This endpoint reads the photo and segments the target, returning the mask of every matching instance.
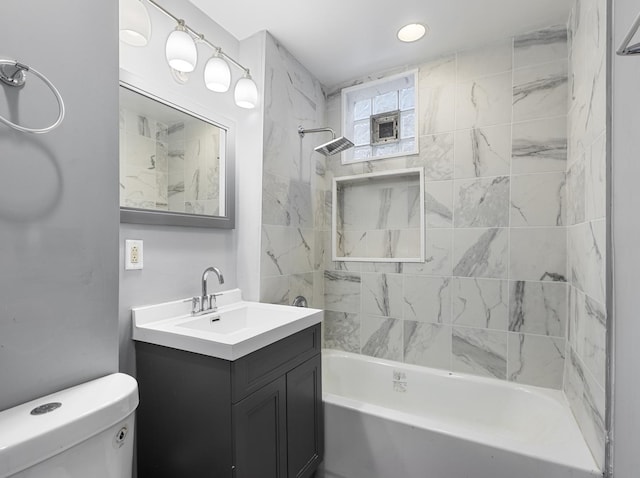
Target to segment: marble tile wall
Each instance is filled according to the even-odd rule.
[[[330,139],[328,133],[308,134],[301,139],[296,131],[301,124],[304,128],[317,128],[325,126],[325,95],[319,82],[283,47],[267,33],[265,53],[266,68],[262,202],[261,276],[260,300],[264,302],[290,304],[299,295],[305,296],[310,306],[322,308],[324,303],[323,250],[322,230],[325,222],[324,156],[314,152],[314,147]]]
[[[568,354],[566,363],[564,389],[586,440],[599,464],[603,466],[605,445],[605,412],[606,326],[607,322],[605,273],[606,263],[606,19],[606,0],[578,0],[574,5],[569,22],[569,85],[567,203],[569,308],[567,344]]]
[[[325,346],[410,363],[558,389],[563,387],[568,302],[567,237],[567,107],[569,91],[567,29],[563,24],[470,50],[456,52],[419,65],[420,155],[343,166],[338,155],[326,161],[325,203],[329,209],[331,177],[420,166],[425,170],[426,262],[418,263],[332,262],[327,253],[324,258],[325,318]],[[340,96],[328,98],[328,109],[333,128],[340,129]],[[329,251],[329,221],[324,223],[324,251]]]

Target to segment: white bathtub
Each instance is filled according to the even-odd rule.
[[[323,386],[325,409],[325,459],[319,477],[366,478],[581,478],[602,476],[580,432],[562,392],[479,377],[414,366],[332,350],[323,350]]]

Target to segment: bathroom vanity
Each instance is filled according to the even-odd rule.
[[[211,313],[202,320],[187,316],[147,321],[143,308],[134,311],[134,338],[136,342],[137,375],[140,392],[140,404],[137,414],[137,450],[138,476],[155,478],[183,476],[201,477],[272,478],[312,477],[323,457],[323,423],[320,352],[320,310],[250,303],[255,305],[257,315],[282,314],[298,314],[300,318],[287,321],[288,327],[272,327],[258,336],[271,333],[268,345],[254,339],[252,350],[228,348],[221,352],[188,351],[190,340],[181,337],[183,347],[169,344],[172,339],[168,333],[154,335],[148,331],[154,324],[157,329],[178,329],[178,335],[189,333],[200,348],[215,336],[215,332],[205,330],[206,323],[212,319]],[[237,303],[219,309],[220,319],[211,322],[213,328],[218,322],[239,320]],[[223,335],[241,337],[235,346],[251,340],[251,321],[247,320],[244,327]],[[148,329],[143,340],[140,332],[146,322]],[[198,328],[183,325],[195,322]],[[290,327],[302,329],[292,332]]]

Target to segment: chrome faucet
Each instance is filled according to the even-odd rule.
[[[214,272],[218,279],[219,284],[224,284],[224,277],[218,268],[211,266],[204,270],[202,277],[202,293],[201,297],[194,297],[192,300],[192,312],[194,315],[204,313],[209,311],[213,312],[217,311],[216,297],[220,294],[208,294],[207,285],[207,280],[210,272]]]

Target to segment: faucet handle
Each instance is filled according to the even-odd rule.
[[[213,293],[215,294],[211,294],[208,296],[209,306],[209,310],[217,311],[217,296],[221,294],[219,294]]]
[[[192,314],[194,315],[202,311],[201,302],[201,298],[199,297],[193,297],[192,300]]]

